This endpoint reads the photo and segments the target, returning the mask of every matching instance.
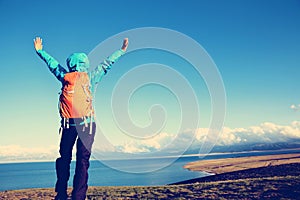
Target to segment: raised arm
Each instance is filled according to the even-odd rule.
[[[40,57],[40,58],[44,60],[49,68],[49,69],[55,76],[59,81],[62,81],[64,77],[67,72],[65,68],[64,68],[50,55],[45,51],[43,49],[42,40],[40,37],[36,37],[34,40],[34,47],[37,53]]]
[[[104,75],[106,74],[108,70],[110,70],[113,64],[126,52],[128,45],[128,38],[125,38],[123,41],[122,47],[104,60],[104,61],[99,64],[91,74],[92,85],[95,85],[99,83]]]

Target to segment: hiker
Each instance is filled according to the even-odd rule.
[[[70,175],[70,165],[72,157],[72,150],[77,138],[76,164],[75,175],[74,174],[73,184],[72,199],[80,200],[86,198],[89,162],[93,142],[96,130],[93,105],[93,96],[96,86],[111,67],[126,51],[128,44],[128,38],[124,39],[122,47],[106,59],[92,71],[89,73],[89,59],[85,53],[73,53],[67,60],[68,70],[63,67],[51,56],[47,52],[43,50],[42,40],[39,36],[34,39],[34,47],[39,57],[45,61],[50,70],[54,75],[62,84],[62,89],[59,100],[59,110],[61,118],[61,124],[60,131],[61,135],[60,148],[59,150],[60,156],[56,161],[56,167],[57,181],[55,186],[55,190],[57,193],[55,199],[60,200],[68,199],[67,190],[68,182]]]

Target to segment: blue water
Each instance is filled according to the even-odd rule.
[[[204,172],[190,172],[182,167],[189,162],[199,160],[199,156],[191,156],[189,157],[182,157],[178,159],[171,165],[162,169],[147,173],[129,173],[116,170],[110,168],[98,161],[91,161],[91,165],[89,171],[89,186],[108,186],[141,185],[163,185],[177,182],[189,179],[207,176],[208,174]],[[54,187],[56,179],[55,168],[55,162],[34,162],[32,163],[14,163],[0,164],[0,191],[31,188],[45,188]],[[121,166],[126,166],[132,170],[132,168],[155,168],[155,165],[159,166],[160,163],[168,161],[168,158],[159,158],[155,159],[122,160],[111,161]],[[253,152],[243,153],[221,154],[207,156],[202,159],[212,159],[258,155],[263,155],[278,154],[278,151],[268,151],[266,152]],[[71,175],[69,184],[71,187],[75,164],[73,161],[71,167]],[[285,151],[281,151],[281,153],[299,152],[299,150],[287,150]]]
[[[131,173],[119,171],[108,167],[100,162],[95,160],[91,161],[89,172],[89,185],[94,186],[114,186],[118,185],[122,186],[127,185],[162,185],[207,175],[206,173],[197,172],[193,172],[183,169],[183,166],[188,162],[195,161],[199,157],[193,157],[189,158],[180,158],[171,165],[165,168],[148,173]],[[54,187],[56,179],[55,168],[55,162],[33,162],[31,163],[18,163],[0,164],[0,191],[9,190],[31,188],[45,188]],[[154,159],[124,160],[117,160],[113,162],[123,166],[128,166],[128,168],[149,168],[149,162],[154,167],[167,159],[160,159]],[[75,162],[71,162],[71,175],[69,183],[70,187],[72,184],[72,179],[74,174]]]

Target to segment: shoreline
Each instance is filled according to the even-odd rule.
[[[257,156],[253,156],[233,158],[226,158],[210,160],[201,160],[188,163],[182,168],[192,171],[199,171],[208,173],[213,175],[242,170],[262,167],[273,166],[284,164],[300,163],[300,153],[291,153],[287,154],[279,154],[273,155]]]

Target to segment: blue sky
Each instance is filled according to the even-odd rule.
[[[157,1],[85,1],[32,1],[0,0],[0,9],[1,39],[0,37],[2,69],[0,76],[2,96],[0,100],[1,142],[2,150],[13,145],[24,148],[37,148],[56,147],[59,140],[58,131],[59,121],[57,103],[60,84],[48,71],[46,66],[34,52],[32,43],[35,36],[42,36],[44,43],[44,48],[64,65],[67,57],[74,52],[90,52],[102,41],[114,35],[127,30],[144,27],[162,27],[180,32],[194,39],[206,50],[216,64],[224,82],[227,98],[226,116],[224,125],[232,129],[239,128],[259,127],[266,122],[279,126],[291,126],[291,122],[299,120],[300,113],[290,108],[291,105],[299,106],[300,102],[299,82],[300,66],[300,1],[294,0],[261,0],[247,1],[233,0],[223,1],[219,0],[207,1],[202,0],[176,1],[171,0]],[[104,78],[97,94],[97,102],[109,102],[106,97],[114,86],[110,86],[122,76],[123,71],[117,68],[129,69],[135,65],[151,62],[161,62],[179,68],[184,62],[162,52],[150,52],[144,51],[126,55],[116,64],[108,76]],[[149,120],[142,109],[154,103],[166,104],[173,116],[179,114],[171,107],[177,105],[175,97],[163,98],[169,92],[155,87],[147,91],[144,87],[132,100],[130,106],[134,119],[143,124],[148,124]],[[209,96],[203,81],[196,82],[191,78],[192,85],[196,85],[197,96],[201,101],[200,106],[202,118],[201,128],[208,128],[210,112]],[[111,133],[112,140],[118,138],[116,127],[109,127],[113,121],[107,119],[108,129]],[[99,115],[111,116],[106,106]],[[172,132],[172,125],[165,132]],[[129,38],[130,42],[134,42],[134,38]],[[115,141],[120,146],[122,141]],[[187,75],[193,72],[186,70]]]

